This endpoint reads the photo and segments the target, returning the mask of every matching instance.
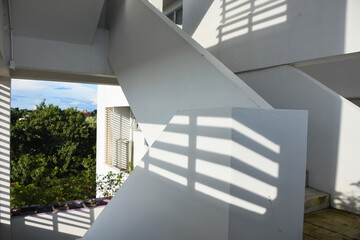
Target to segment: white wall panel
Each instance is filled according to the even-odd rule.
[[[238,75],[248,84],[275,107],[282,109],[301,109],[309,111],[308,145],[307,162],[307,170],[309,170],[309,186],[322,190],[331,194],[331,205],[334,207],[360,214],[360,205],[359,201],[360,195],[360,163],[359,159],[360,153],[359,143],[360,135],[360,109],[349,101],[334,92],[308,75],[294,68],[286,66],[259,71],[255,71]]]

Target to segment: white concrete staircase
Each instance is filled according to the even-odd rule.
[[[221,63],[148,3],[144,0],[123,0],[114,7],[118,13],[113,20],[116,24],[110,30],[109,61],[150,147],[147,154],[83,238],[87,240],[99,239],[156,240],[170,239],[174,240],[183,239],[230,240],[242,238],[249,239],[301,239],[302,234],[303,206],[307,129],[307,112],[291,110],[276,110]],[[190,109],[176,112],[180,109]]]

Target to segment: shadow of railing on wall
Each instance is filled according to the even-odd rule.
[[[287,0],[243,0],[239,1],[229,0],[223,0],[221,7],[221,22],[218,28],[218,37],[219,43],[231,39],[239,37],[246,34],[271,27],[287,21]]]
[[[106,206],[99,206],[97,207],[83,208],[54,212],[43,213],[19,216],[12,217],[12,239],[17,240],[24,239],[25,235],[29,239],[53,239],[51,240],[62,239],[66,240],[69,239],[76,239],[83,236],[104,208]]]
[[[270,140],[262,133],[258,133],[238,122],[231,123],[232,119],[228,119],[209,115],[187,116],[176,116],[184,121],[171,122],[162,134],[170,136],[158,139],[153,145],[149,154],[149,158],[144,167],[145,170],[178,184],[189,190],[205,195],[217,200],[229,203],[254,217],[267,214],[266,209],[270,200],[274,201],[277,197],[277,188],[280,168],[279,164],[280,146]],[[237,150],[248,155],[243,158],[237,158],[230,152],[231,144]],[[242,178],[241,182],[233,182],[230,175]],[[254,136],[258,139],[264,139],[268,144],[263,146]],[[223,133],[227,130],[234,136],[232,137]],[[240,143],[232,141],[228,139],[235,139],[241,139]],[[219,121],[228,124],[224,125],[217,125]],[[174,141],[166,142],[161,139],[171,139]],[[248,135],[244,135],[244,129],[247,129]],[[241,128],[239,132],[236,128]],[[270,144],[272,148],[268,148]]]
[[[10,225],[11,221],[10,212],[10,86],[11,82],[10,78],[5,78],[1,77],[0,80],[0,239],[10,239]]]

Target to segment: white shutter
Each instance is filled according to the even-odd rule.
[[[105,109],[105,163],[112,166],[112,133],[113,133],[112,129],[113,107],[108,107],[106,108]]]
[[[132,151],[133,149],[131,137],[131,111],[129,107],[113,107],[109,108],[106,108],[106,151],[105,162],[110,165],[119,168],[123,170],[128,170],[129,166],[129,162],[132,161]]]

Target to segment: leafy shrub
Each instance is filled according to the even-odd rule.
[[[102,193],[104,197],[111,197],[118,191],[121,186],[123,182],[124,174],[123,172],[115,173],[114,173],[110,171],[105,175],[98,175],[97,178],[97,190],[101,193]]]
[[[89,176],[86,172],[82,172],[77,176],[70,176],[66,178],[45,178],[38,186],[34,184],[22,185],[17,182],[11,184],[11,207],[13,208],[17,207],[17,208],[35,204],[45,204],[80,199],[86,199],[91,198],[95,196],[96,187],[95,184],[96,184],[95,175]]]

